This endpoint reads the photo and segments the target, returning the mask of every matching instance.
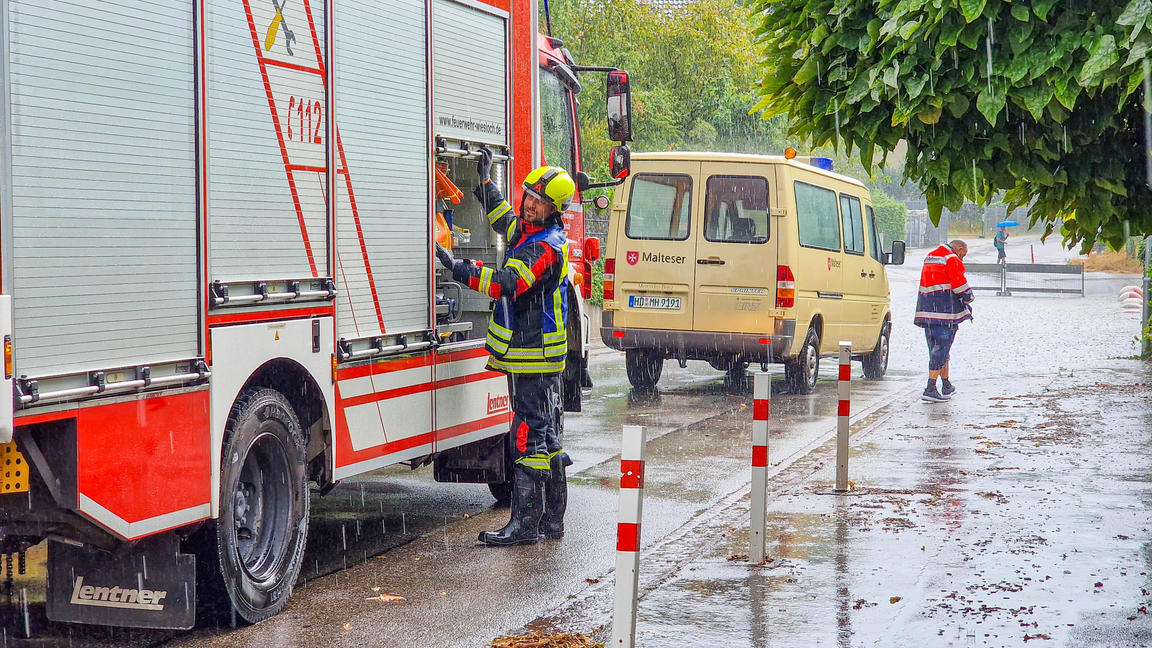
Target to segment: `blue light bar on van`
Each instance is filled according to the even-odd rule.
[[[811,157],[810,162],[812,165],[818,168],[829,171],[833,171],[833,159],[826,157]]]

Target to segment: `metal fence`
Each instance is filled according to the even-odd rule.
[[[1084,269],[1082,265],[1062,264],[986,263],[964,264],[972,290],[995,290],[997,295],[1010,296],[1015,292],[1024,292],[1058,294],[1078,294],[1084,297]],[[995,285],[976,285],[973,281],[973,275],[994,276]]]

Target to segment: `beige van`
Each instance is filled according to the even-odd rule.
[[[885,264],[903,262],[904,243],[894,240],[892,253],[882,252],[868,189],[860,182],[814,165],[832,166],[826,159],[713,153],[666,152],[633,154],[631,176],[617,191],[610,218],[605,267],[602,338],[609,347],[625,351],[628,378],[635,388],[651,389],[658,382],[665,359],[704,360],[734,380],[743,376],[749,363],[784,362],[791,391],[810,394],[818,380],[820,357],[837,353],[840,340],[851,341],[854,358],[861,360],[867,378],[880,379],[887,369],[891,317]]]

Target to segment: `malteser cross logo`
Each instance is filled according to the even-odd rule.
[[[639,260],[639,251],[626,251],[626,260],[629,265],[636,265]]]
[[[70,603],[76,605],[81,605],[155,611],[164,611],[164,606],[161,602],[169,593],[165,590],[157,590],[122,588],[118,586],[114,587],[99,587],[83,584],[83,577],[76,577]]]

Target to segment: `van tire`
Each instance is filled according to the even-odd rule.
[[[811,394],[814,390],[819,374],[820,352],[820,340],[819,335],[814,328],[809,328],[803,344],[795,359],[785,362],[786,379],[793,394]]]
[[[659,350],[645,349],[627,349],[626,354],[626,371],[629,381],[634,388],[640,390],[652,390],[656,385],[661,375],[663,364],[663,355]]]
[[[862,356],[862,365],[866,380],[879,380],[883,378],[888,364],[890,349],[890,335],[891,323],[886,321],[882,328],[875,347],[872,352]]]

